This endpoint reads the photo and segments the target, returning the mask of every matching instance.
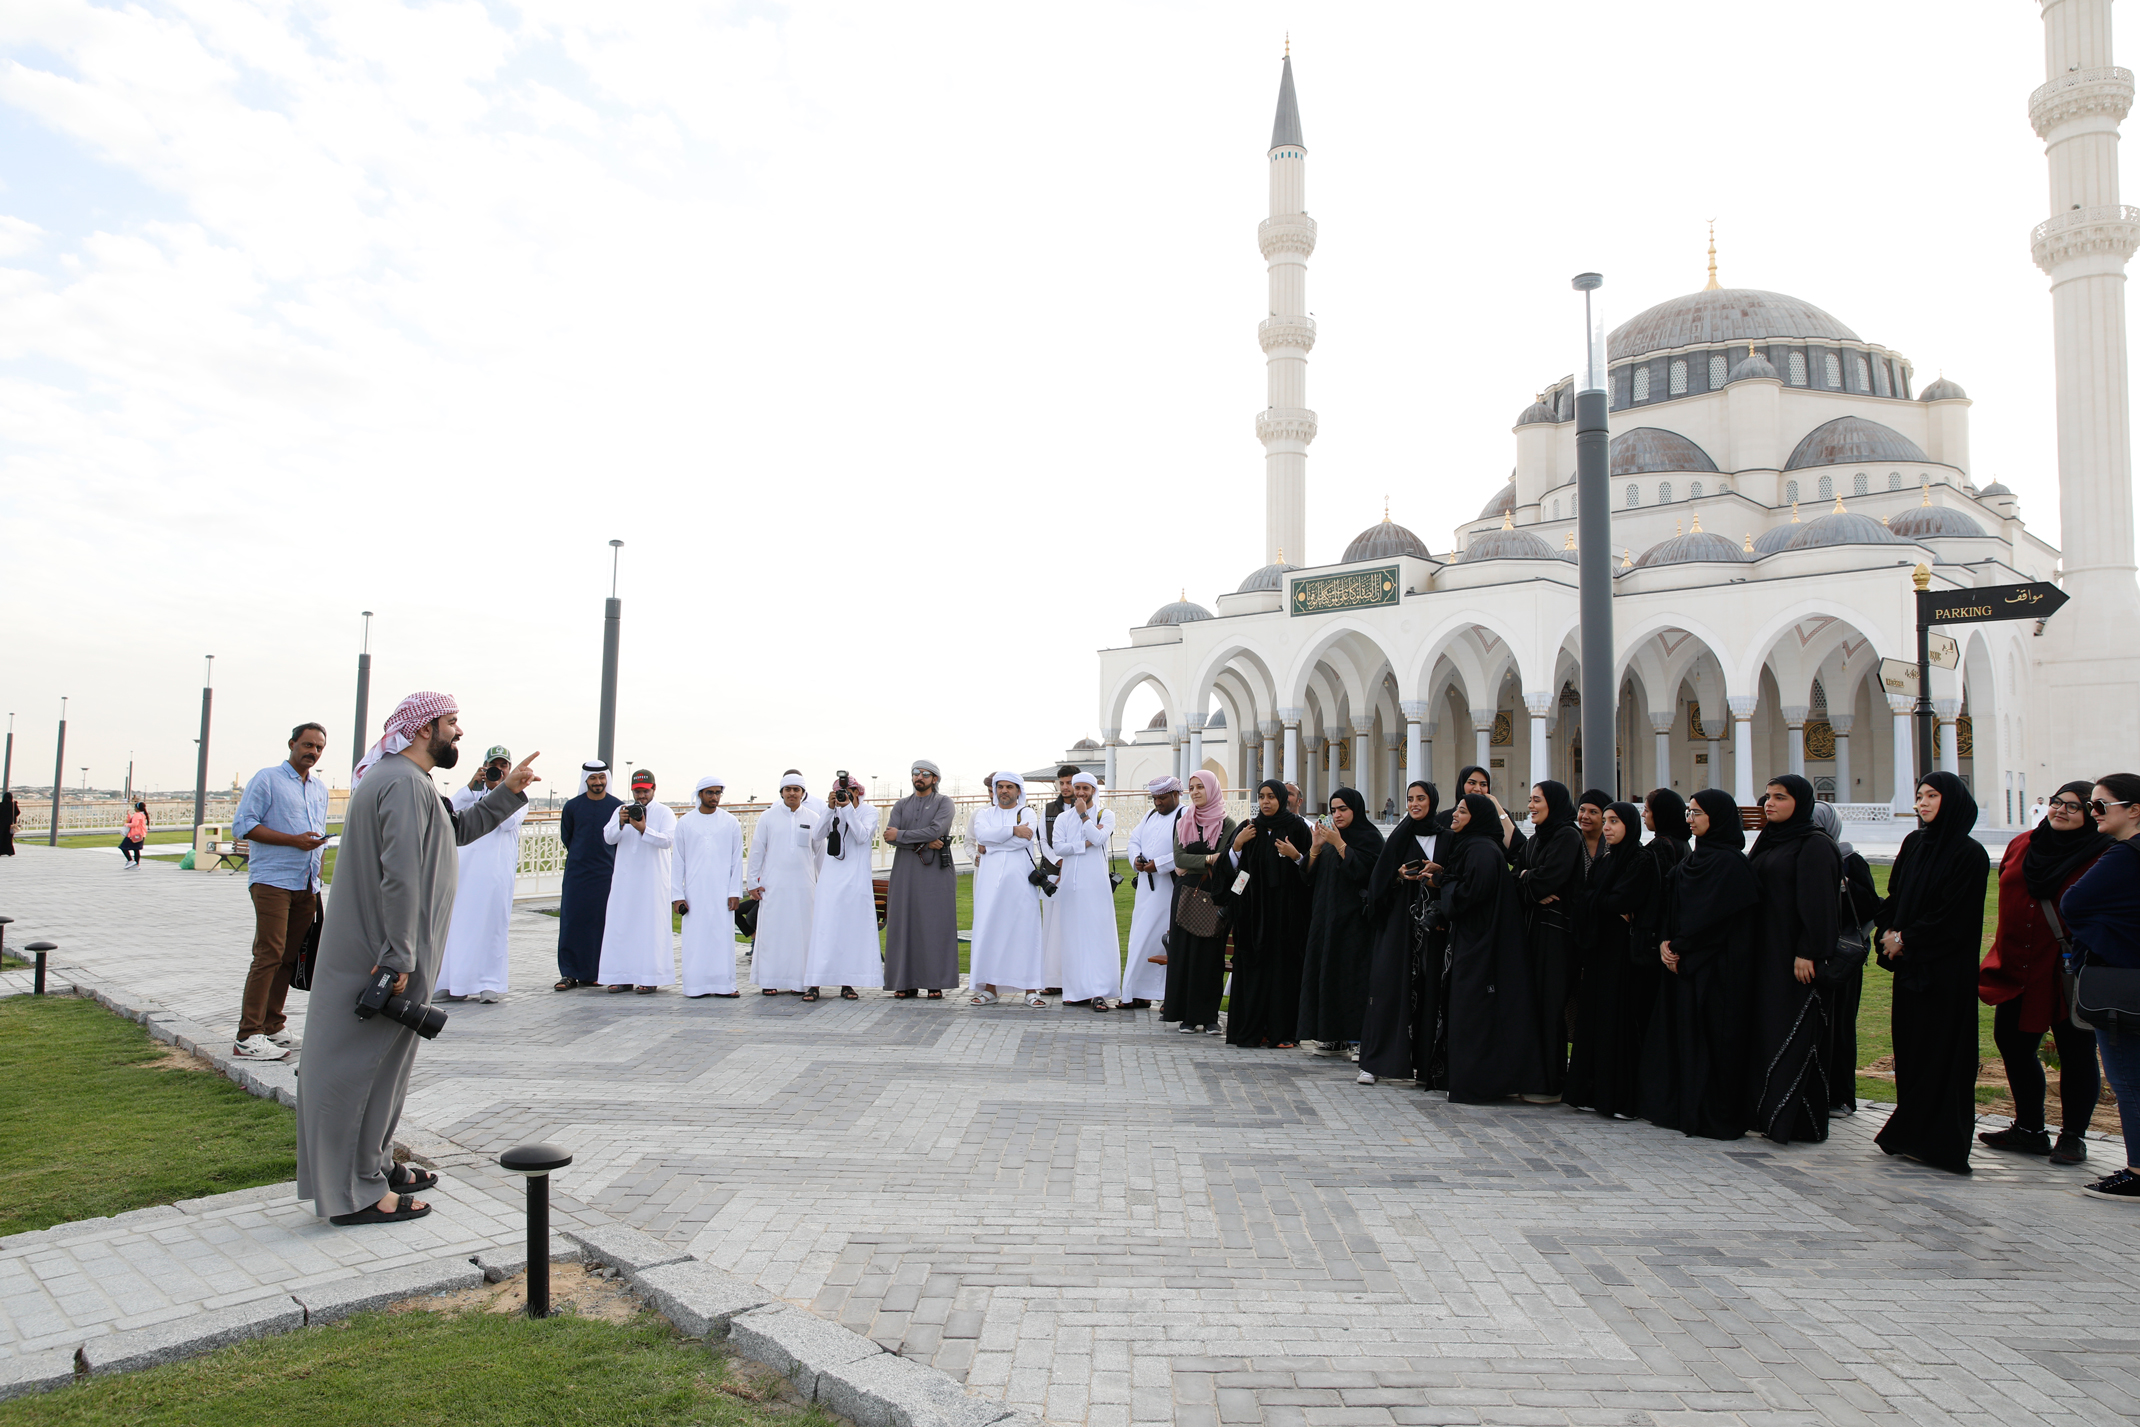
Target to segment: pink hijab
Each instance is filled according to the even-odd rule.
[[[1200,808],[1192,801],[1181,815],[1189,835],[1182,839],[1185,843],[1194,842],[1214,845],[1223,829],[1225,809],[1220,782],[1217,776],[1208,770],[1198,770],[1191,776],[1203,786],[1206,796],[1204,805]]]

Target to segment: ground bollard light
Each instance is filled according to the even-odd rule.
[[[41,940],[29,943],[25,950],[34,954],[35,960],[33,995],[40,997],[46,995],[47,955],[58,948],[55,943]]]
[[[6,927],[12,923],[14,919],[4,915],[0,915],[0,954],[5,952],[5,937]]]
[[[500,1168],[526,1177],[527,1313],[532,1318],[546,1318],[550,1313],[549,1207],[549,1175],[573,1162],[571,1153],[549,1143],[534,1143],[514,1147],[499,1156]]]

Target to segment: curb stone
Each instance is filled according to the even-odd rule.
[[[633,1276],[634,1287],[653,1309],[667,1318],[686,1336],[715,1340],[726,1337],[735,1315],[763,1307],[774,1301],[773,1296],[744,1281],[695,1259],[648,1269]]]
[[[672,1249],[661,1241],[638,1230],[617,1223],[584,1228],[558,1230],[560,1236],[580,1246],[584,1258],[619,1270],[628,1278],[635,1279],[642,1271],[692,1259],[692,1254]]]
[[[441,1294],[480,1285],[485,1279],[484,1273],[468,1259],[441,1259],[352,1278],[339,1279],[294,1291],[292,1296],[302,1308],[305,1323],[325,1323],[386,1306],[391,1303],[428,1294]]]
[[[849,1330],[798,1309],[779,1303],[735,1315],[729,1325],[729,1343],[738,1353],[771,1367],[789,1379],[806,1399],[817,1400],[821,1375],[828,1370],[851,1365],[865,1358],[885,1354],[880,1345]]]
[[[1010,1410],[1005,1403],[972,1397],[938,1369],[887,1352],[819,1371],[815,1400],[833,1414],[852,1420],[859,1427],[987,1427],[1002,1420]]]
[[[523,1272],[527,1266],[525,1246],[484,1250],[469,1259],[481,1272],[484,1282],[493,1284]],[[584,1255],[580,1247],[553,1235],[550,1246],[549,1260],[553,1263],[579,1262]]]
[[[76,1354],[72,1350],[52,1349],[0,1360],[0,1401],[31,1394],[49,1391],[73,1384],[76,1372]]]
[[[192,1313],[168,1322],[91,1339],[80,1348],[80,1360],[92,1375],[131,1371],[169,1363],[244,1341],[301,1327],[305,1321],[305,1311],[286,1293],[219,1310]]]

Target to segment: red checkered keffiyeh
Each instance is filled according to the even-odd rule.
[[[417,731],[439,717],[458,713],[458,703],[450,694],[422,691],[405,697],[387,717],[381,738],[372,745],[352,773],[351,782],[352,789],[378,760],[388,754],[400,752],[410,746]]]

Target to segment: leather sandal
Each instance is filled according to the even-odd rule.
[[[421,1218],[432,1212],[432,1205],[426,1204],[418,1207],[413,1197],[407,1194],[398,1194],[393,1212],[383,1211],[375,1204],[353,1213],[331,1216],[330,1223],[339,1226],[351,1226],[399,1222]]]

